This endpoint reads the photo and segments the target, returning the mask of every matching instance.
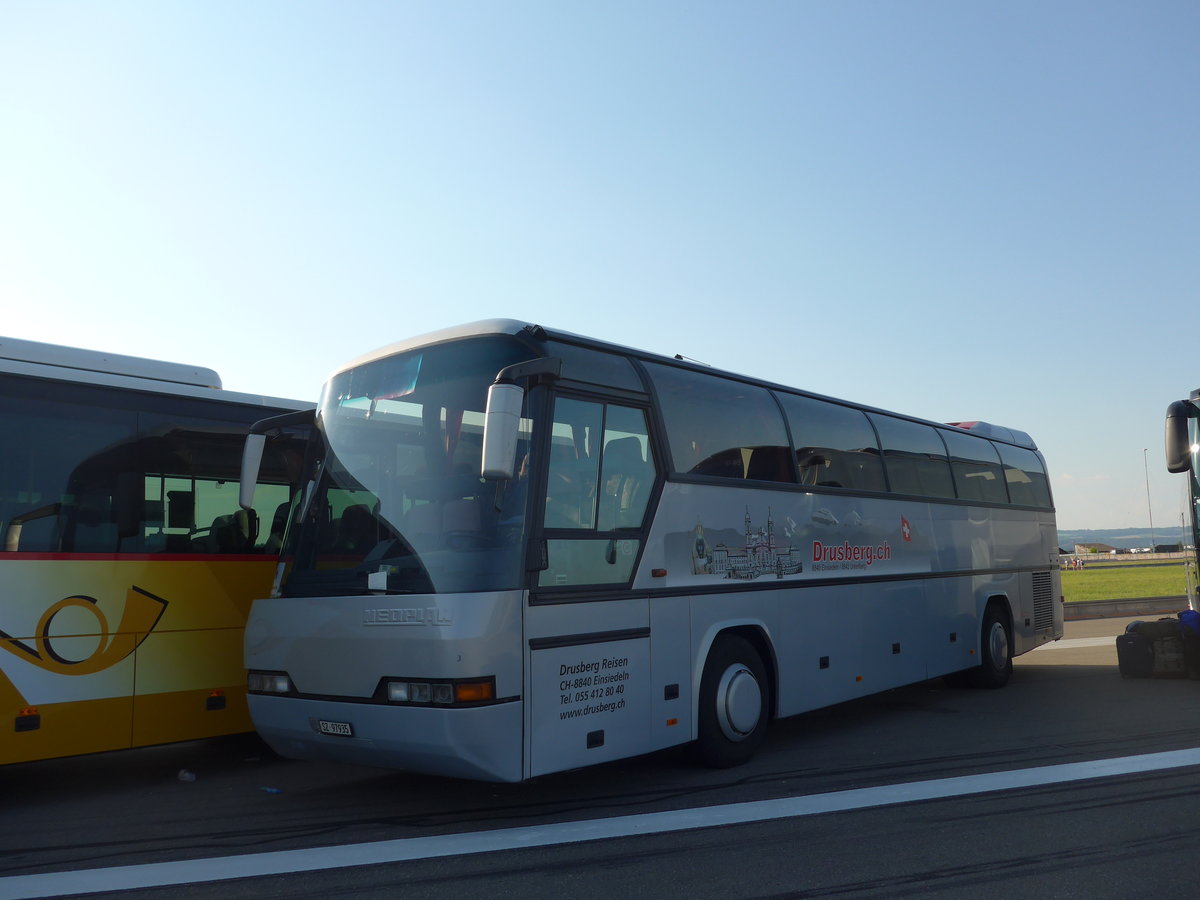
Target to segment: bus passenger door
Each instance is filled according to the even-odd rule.
[[[650,750],[651,680],[651,643],[649,598],[629,591],[644,542],[644,526],[655,486],[656,470],[644,408],[564,393],[555,396],[552,424],[542,442],[544,460],[536,515],[541,521],[534,534],[544,551],[544,568],[531,573],[530,601],[526,616],[527,666],[527,777],[633,756]]]

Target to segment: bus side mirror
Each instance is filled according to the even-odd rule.
[[[498,382],[489,386],[485,416],[482,449],[481,475],[484,479],[498,481],[512,479],[515,470],[516,452],[524,391],[518,384]]]
[[[256,483],[258,478],[266,442],[266,435],[259,433],[249,433],[246,438],[243,450],[240,478],[239,505],[246,510],[252,510]]]
[[[511,479],[515,473],[516,454],[524,392],[518,381],[529,378],[559,378],[563,361],[556,357],[543,357],[505,367],[500,370],[488,390],[484,424],[481,467],[481,476],[486,480],[499,481]]]
[[[1174,401],[1168,408],[1166,417],[1164,441],[1167,468],[1170,473],[1179,473],[1191,471],[1193,452],[1189,439],[1189,424],[1191,405],[1185,401]]]
[[[249,427],[243,450],[240,478],[239,505],[248,512],[252,510],[255,488],[259,476],[268,433],[282,428],[308,428],[308,439],[312,439],[312,430],[315,426],[316,408],[309,408],[260,420]]]

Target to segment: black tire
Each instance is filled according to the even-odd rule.
[[[736,635],[723,635],[714,642],[705,664],[699,693],[698,736],[695,746],[695,754],[705,765],[715,768],[727,768],[739,765],[751,758],[765,738],[769,715],[769,685],[765,666],[753,646],[745,639]]]
[[[991,605],[986,610],[981,631],[980,650],[981,660],[979,666],[968,671],[970,685],[975,688],[996,689],[1005,686],[1011,677],[1013,667],[1012,658],[1012,635],[1008,620],[998,606]]]

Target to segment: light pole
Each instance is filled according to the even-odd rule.
[[[1154,552],[1156,543],[1154,532],[1151,499],[1148,470],[1148,448],[1143,449],[1148,512],[1150,521],[1151,543],[1151,552]]]

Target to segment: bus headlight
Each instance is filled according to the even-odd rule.
[[[387,694],[389,702],[402,703],[429,704],[435,688],[441,686],[426,682],[388,681],[387,686]]]
[[[285,694],[292,692],[292,685],[289,676],[285,673],[249,672],[248,677],[248,691],[252,693],[262,693]]]
[[[408,682],[388,682],[387,687],[387,697],[389,702],[403,703],[409,701],[410,685]]]
[[[389,703],[417,705],[436,705],[440,706],[473,705],[490,702],[495,698],[494,678],[476,681],[446,682],[385,681],[386,697]]]

